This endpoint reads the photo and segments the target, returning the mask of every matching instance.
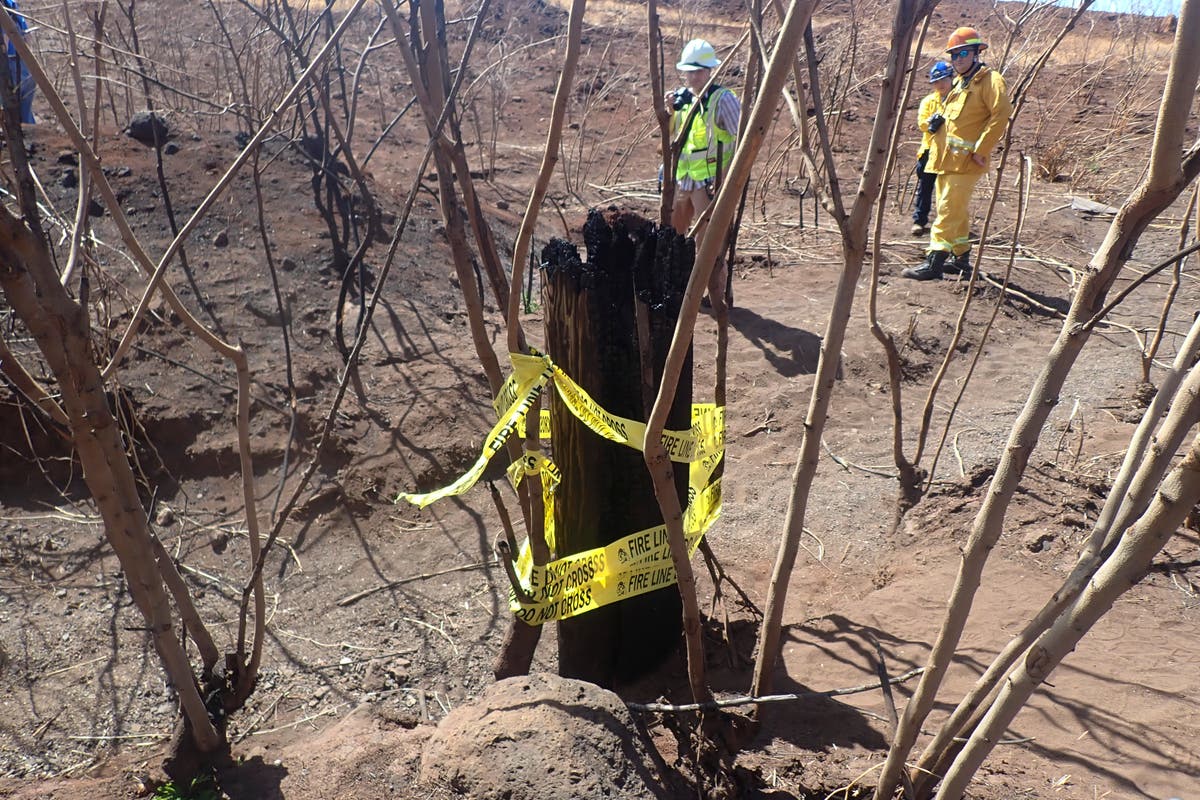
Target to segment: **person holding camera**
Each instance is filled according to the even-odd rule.
[[[1003,134],[1012,112],[1012,106],[1003,77],[980,60],[980,53],[988,47],[974,28],[960,27],[950,35],[946,49],[956,76],[953,86],[943,101],[943,123],[937,124],[924,169],[936,174],[937,214],[930,233],[930,241],[924,264],[901,271],[903,277],[918,280],[938,279],[946,272],[970,275],[969,203],[976,184],[988,169],[989,157]]]
[[[702,39],[695,39],[686,43],[676,67],[687,85],[666,96],[668,112],[672,114],[672,135],[677,138],[696,102],[700,106],[692,116],[682,146],[675,173],[677,185],[672,213],[672,227],[681,234],[687,233],[694,220],[702,215],[714,197],[732,157],[741,110],[740,102],[732,91],[716,84],[708,87],[712,70],[720,64],[712,44]],[[709,295],[725,297],[727,268],[722,259],[713,274],[709,289]],[[697,242],[702,241],[708,222],[701,222],[693,233]]]
[[[954,69],[944,61],[937,61],[929,71],[929,81],[934,90],[922,99],[918,111],[918,126],[923,134],[916,167],[917,184],[913,215],[912,236],[923,235],[929,233],[929,218],[937,175],[925,169],[933,137],[944,122],[943,100],[953,86]]]

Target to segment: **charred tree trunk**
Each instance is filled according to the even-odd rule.
[[[641,421],[654,399],[694,257],[694,243],[640,217],[624,213],[605,216],[593,210],[583,230],[588,257],[585,264],[572,244],[553,239],[543,251],[546,342],[550,357],[609,413]],[[555,525],[558,557],[605,545],[631,533],[663,523],[649,475],[638,450],[601,438],[574,418],[556,395],[551,401],[553,456],[563,475],[555,497]],[[615,603],[559,623],[559,673],[608,686],[630,680],[654,668],[678,646],[681,629],[681,602],[677,587],[672,586]],[[689,354],[680,390],[668,416],[668,429],[687,429],[690,425],[692,365]],[[687,469],[676,469],[676,486],[682,506],[687,504]],[[639,338],[638,316],[644,318]],[[649,360],[643,375],[643,355]]]

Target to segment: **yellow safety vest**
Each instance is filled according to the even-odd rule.
[[[724,131],[715,123],[718,104],[722,96],[731,90],[716,86],[710,93],[707,105],[702,107],[693,120],[689,133],[683,144],[676,171],[676,180],[688,177],[700,183],[714,178],[718,170],[717,144],[722,145],[720,169],[723,173],[731,158],[733,149],[730,145],[735,139],[734,135]],[[675,125],[681,124],[690,112],[692,103],[697,101],[693,97],[693,101],[675,112]],[[709,136],[709,130],[716,132],[714,136]]]

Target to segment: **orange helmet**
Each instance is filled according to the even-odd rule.
[[[977,46],[980,51],[987,49],[987,44],[983,42],[977,30],[971,27],[964,26],[956,29],[950,36],[947,43],[946,50],[948,52],[964,46]]]

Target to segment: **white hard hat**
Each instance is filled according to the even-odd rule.
[[[709,69],[717,67],[721,62],[717,59],[714,47],[704,39],[693,39],[684,46],[679,62],[675,67],[681,71],[693,71],[701,69]]]

